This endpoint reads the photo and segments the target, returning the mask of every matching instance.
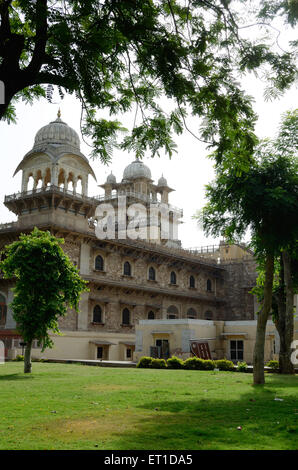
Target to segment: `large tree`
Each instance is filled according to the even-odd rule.
[[[31,349],[33,340],[37,340],[42,349],[54,346],[48,331],[59,334],[58,319],[66,314],[68,308],[73,308],[78,312],[78,305],[81,293],[86,289],[86,282],[81,279],[77,269],[63,251],[61,245],[64,241],[53,236],[48,232],[41,231],[36,228],[30,235],[21,235],[18,240],[7,246],[3,254],[5,259],[0,264],[0,268],[6,278],[15,278],[14,297],[11,305],[18,330],[26,344],[24,362],[24,373],[31,373]]]
[[[250,100],[243,92],[238,82],[239,73],[261,69],[266,73],[271,94],[286,90],[294,80],[297,72],[292,49],[284,51],[273,46],[261,33],[259,39],[250,40],[244,35],[251,27],[269,28],[277,35],[271,23],[277,17],[294,26],[298,17],[295,2],[257,2],[255,10],[242,0],[232,2],[228,0],[189,0],[185,2],[176,0],[42,0],[0,0],[0,80],[4,83],[5,101],[0,107],[0,119],[15,120],[15,104],[20,98],[29,101],[44,95],[51,99],[53,87],[58,87],[61,97],[66,92],[75,94],[82,104],[82,132],[92,139],[93,155],[99,155],[105,163],[110,160],[112,147],[117,144],[117,135],[124,130],[122,124],[114,117],[131,110],[136,114],[132,132],[124,137],[120,144],[123,149],[133,150],[141,157],[148,148],[153,156],[163,148],[170,156],[175,148],[171,132],[182,133],[187,111],[205,119],[200,138],[214,148],[216,160],[221,161],[224,156],[235,165],[240,166],[251,153],[255,142],[253,127],[255,118]],[[165,96],[173,106],[169,105],[170,112],[165,112],[160,103],[160,96]],[[100,118],[96,112],[106,108],[112,116],[110,120]]]
[[[291,374],[295,373],[294,365],[291,360],[292,348],[292,343],[294,339],[294,315],[295,317],[294,295],[298,293],[298,239],[296,243],[291,241],[291,245],[282,250],[275,258],[275,265],[273,282],[272,301],[272,319],[276,326],[279,336],[279,372],[283,374]],[[255,294],[260,304],[264,301],[264,289],[265,269],[263,260],[259,260],[258,269],[259,274],[256,285],[251,292]]]
[[[256,254],[264,263],[264,293],[262,305],[257,318],[257,327],[254,354],[254,384],[264,384],[264,349],[266,325],[272,306],[272,294],[275,258],[281,251],[285,252],[296,243],[298,236],[298,160],[291,152],[286,153],[270,142],[260,144],[249,169],[241,174],[237,174],[234,169],[228,170],[217,169],[216,181],[207,186],[207,195],[208,203],[204,209],[202,215],[204,227],[207,233],[214,235],[224,234],[230,240],[243,235],[249,227],[252,234],[253,244]],[[288,133],[290,146],[290,137]]]

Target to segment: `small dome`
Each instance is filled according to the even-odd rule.
[[[162,174],[162,176],[158,181],[158,186],[167,186],[167,181],[163,176]]]
[[[38,146],[42,144],[67,144],[80,150],[80,140],[78,135],[75,130],[70,127],[64,122],[60,119],[60,114],[59,112],[56,120],[51,122],[47,125],[41,128],[37,133],[35,137],[34,147]]]
[[[151,172],[149,168],[141,161],[137,159],[125,168],[123,174],[123,180],[129,180],[139,178],[144,178],[151,179]]]
[[[116,182],[116,178],[113,174],[112,171],[108,176],[106,182],[106,183],[111,184],[115,184]]]

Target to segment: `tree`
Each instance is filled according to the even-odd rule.
[[[282,374],[291,374],[295,373],[294,366],[291,361],[291,347],[294,336],[294,294],[298,294],[298,241],[289,249],[285,250],[275,257],[275,267],[273,283],[272,306],[272,317],[278,332],[280,340],[279,357],[279,372]],[[256,295],[259,302],[263,302],[264,296],[264,267],[263,263],[259,263],[258,270],[259,273],[256,286],[251,291]]]
[[[253,24],[244,24],[243,18],[249,19],[249,10],[242,0],[236,1],[237,13],[229,0],[190,0],[185,3],[177,0],[38,0],[31,2],[25,0],[0,0],[0,80],[4,83],[5,101],[0,107],[0,119],[15,120],[15,103],[21,99],[30,102],[40,97],[51,99],[54,87],[58,88],[61,97],[66,93],[74,93],[82,103],[82,130],[84,135],[91,138],[93,143],[93,157],[99,154],[104,163],[110,160],[113,146],[120,145],[122,149],[133,150],[140,158],[148,148],[153,157],[163,148],[171,156],[175,148],[171,132],[181,133],[186,123],[186,112],[205,118],[200,138],[214,149],[216,160],[221,161],[224,155],[239,167],[251,153],[256,142],[253,132],[255,117],[249,97],[244,94],[238,82],[239,74],[266,67],[269,95],[279,93],[288,88],[295,79],[297,71],[292,50],[273,50],[269,39],[249,40],[240,34],[250,27],[271,28],[272,18],[280,17],[294,27],[298,17],[294,2],[258,2],[256,10],[252,9]],[[107,109],[112,117],[131,110],[134,105],[135,116],[134,129],[119,142],[118,137],[125,129],[117,119],[104,119],[97,116],[97,110]],[[169,113],[163,110],[160,101],[162,94],[171,104]]]
[[[236,173],[234,169],[224,171],[218,167],[216,181],[207,186],[207,195],[208,203],[202,213],[203,226],[207,233],[214,235],[222,234],[231,240],[242,236],[250,227],[252,235],[252,243],[257,257],[263,261],[265,267],[264,284],[264,296],[262,306],[257,319],[257,327],[254,354],[254,384],[264,384],[264,349],[266,325],[272,304],[272,293],[274,269],[274,260],[276,255],[294,245],[298,237],[298,162],[291,152],[286,153],[269,141],[265,141],[259,145],[249,169],[241,174]]]
[[[43,350],[54,346],[49,334],[49,330],[59,335],[58,319],[66,314],[68,308],[74,308],[77,312],[80,295],[86,289],[86,281],[81,279],[77,269],[63,251],[61,247],[64,241],[53,236],[48,232],[44,232],[35,228],[31,234],[27,235],[22,234],[19,239],[6,247],[4,253],[5,258],[0,264],[0,268],[6,278],[15,278],[14,297],[11,305],[18,330],[26,344],[24,360],[24,373],[31,373],[31,353],[32,341],[36,339]]]

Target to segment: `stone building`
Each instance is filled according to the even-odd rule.
[[[104,190],[104,195],[92,197],[88,195],[88,177],[96,177],[86,157],[81,153],[79,136],[59,116],[56,120],[41,128],[36,134],[33,148],[24,156],[15,173],[22,171],[22,186],[20,192],[5,196],[4,205],[17,216],[17,221],[0,225],[0,249],[18,238],[20,233],[29,233],[35,226],[65,239],[64,250],[78,268],[82,277],[89,282],[90,291],[82,295],[79,315],[71,310],[59,323],[64,336],[53,336],[55,347],[42,353],[35,343],[32,356],[52,358],[120,360],[130,361],[150,352],[150,347],[158,347],[159,355],[167,356],[174,354],[186,357],[190,355],[190,340],[207,341],[213,357],[251,358],[251,345],[254,338],[256,305],[250,291],[256,279],[255,263],[252,254],[242,245],[227,246],[223,243],[218,247],[196,250],[183,249],[177,235],[177,228],[183,215],[182,210],[170,205],[168,196],[172,190],[163,175],[155,185],[150,170],[142,161],[136,160],[125,168],[122,180],[118,183],[112,172],[100,187]],[[4,341],[7,358],[20,353],[20,338],[16,331],[10,307],[13,281],[0,278],[0,340]],[[107,207],[113,210],[111,222],[115,229],[115,236],[98,237],[99,227],[105,232],[108,224]],[[276,333],[272,324],[268,332],[267,358],[274,356]],[[130,209],[125,212],[123,204]],[[250,345],[246,351],[245,343]]]

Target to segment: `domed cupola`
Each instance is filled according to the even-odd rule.
[[[39,129],[36,134],[33,148],[25,155],[15,171],[15,175],[21,170],[23,171],[22,186],[22,192],[44,188],[53,185],[68,191],[72,191],[76,195],[80,193],[84,196],[88,196],[88,176],[91,174],[96,181],[94,172],[90,165],[88,159],[80,152],[80,140],[76,131],[67,124],[61,120],[61,113],[59,109],[57,119]]]
[[[158,186],[161,187],[166,187],[167,185],[167,181],[162,174],[161,178],[159,178],[158,182]]]
[[[51,145],[69,145],[79,150],[80,148],[80,140],[78,135],[74,129],[73,129],[60,119],[61,114],[59,110],[57,119],[42,127],[36,134],[34,144],[34,149],[40,146]]]
[[[116,178],[113,174],[112,171],[108,176],[106,182],[108,184],[116,184]]]
[[[123,174],[123,180],[133,180],[139,178],[145,178],[151,180],[151,172],[149,168],[141,161],[137,159],[134,161],[125,168]]]

